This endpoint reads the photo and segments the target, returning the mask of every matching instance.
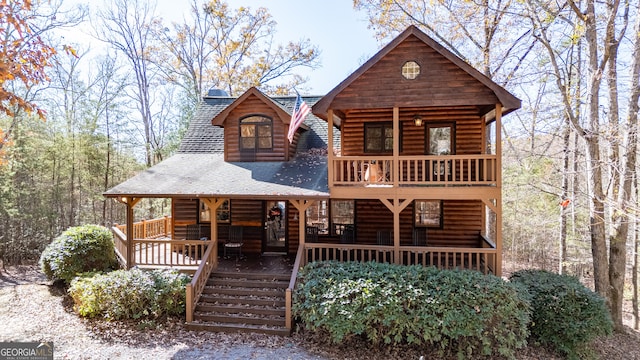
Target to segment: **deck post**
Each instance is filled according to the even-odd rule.
[[[168,217],[166,214],[164,217],[164,224],[163,222],[164,230],[164,236],[167,237],[171,235],[169,229],[169,224]]]
[[[133,247],[134,236],[133,215],[133,198],[129,197],[125,199],[126,209],[126,222],[127,224],[126,229],[127,243],[126,266],[126,270],[131,269],[134,257],[134,245]]]
[[[194,301],[193,303],[194,294],[193,287],[191,283],[190,283],[186,285],[186,322],[188,323],[193,321],[194,307]],[[202,260],[205,261],[207,260]]]
[[[497,173],[496,185],[498,192],[496,200],[496,220],[495,224],[496,238],[495,240],[496,244],[496,254],[495,275],[499,277],[502,275],[502,147],[501,140],[502,106],[499,102],[496,106],[495,116],[496,160],[496,175]]]
[[[291,331],[293,327],[291,308],[292,308],[292,289],[287,287],[285,295],[285,306],[286,310],[285,315],[285,325],[288,330]]]
[[[334,155],[333,148],[334,150],[333,137],[333,109],[328,109],[327,113],[328,133],[328,147],[327,151],[328,167],[327,172],[328,170],[328,184],[329,188],[332,188],[334,184]]]
[[[148,238],[147,237],[146,221],[144,218],[141,222],[142,232],[142,236],[140,236],[144,239]]]

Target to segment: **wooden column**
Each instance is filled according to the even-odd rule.
[[[202,198],[202,201],[209,207],[210,211],[210,238],[212,242],[213,246],[212,252],[213,252],[212,256],[213,260],[218,258],[218,245],[219,241],[218,236],[217,211],[226,199],[224,198]]]
[[[399,151],[400,145],[400,137],[399,108],[394,106],[393,111],[393,152],[392,171],[393,187],[398,190],[399,182],[399,165],[400,155]]]
[[[133,209],[136,204],[140,201],[140,198],[129,197],[125,197],[121,200],[127,206],[126,213],[126,225],[127,248],[126,261],[126,268],[129,269],[134,266],[134,250],[135,250],[133,245],[134,241],[134,214]]]
[[[299,226],[299,246],[304,246],[306,239],[306,210],[311,206],[312,202],[311,200],[300,200],[290,199],[291,204],[298,210]]]
[[[328,135],[327,150],[328,154],[327,157],[328,165],[327,163],[328,169],[328,184],[329,188],[333,187],[334,171],[333,165],[334,155],[333,151],[334,147],[333,140],[333,117],[334,117],[332,108],[327,111]]]
[[[401,264],[402,262],[400,258],[400,214],[413,200],[413,198],[403,199],[405,200],[395,199],[379,199],[393,214],[394,224],[394,263]]]
[[[501,104],[496,104],[495,130],[496,146],[496,171],[497,175],[496,184],[498,191],[496,199],[496,240],[495,238],[496,246],[496,264],[495,275],[500,277],[502,274],[502,248],[503,250],[502,241],[502,155],[501,132],[501,128],[502,108]]]

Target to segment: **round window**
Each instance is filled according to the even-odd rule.
[[[420,73],[420,65],[414,61],[406,61],[402,67],[402,76],[408,80],[412,80],[416,78]]]

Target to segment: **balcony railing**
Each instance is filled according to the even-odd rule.
[[[342,186],[393,186],[396,182],[398,186],[430,186],[453,185],[487,186],[496,184],[497,176],[497,156],[488,154],[471,155],[421,156],[401,156],[398,161],[397,173],[394,169],[394,161],[392,156],[369,157],[365,156],[343,156],[335,158],[333,162],[333,175],[332,184]]]

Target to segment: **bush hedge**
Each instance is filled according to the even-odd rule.
[[[526,346],[530,308],[527,298],[519,295],[519,287],[492,276],[487,276],[471,271],[440,270],[416,266],[401,266],[390,264],[368,263],[315,262],[301,269],[299,285],[294,294],[294,315],[302,321],[302,326],[312,331],[327,332],[331,340],[337,343],[354,336],[361,335],[373,343],[397,344],[401,343],[434,345],[442,355],[452,351],[460,358],[476,357],[480,355],[513,357],[516,349]]]
[[[78,277],[71,282],[69,293],[74,301],[74,309],[79,315],[87,317],[96,317],[101,316],[109,320],[124,319],[156,318],[166,315],[175,315],[184,314],[185,308],[186,284],[190,282],[190,277],[175,271],[163,270],[144,271],[139,269],[119,270],[104,274],[89,274],[83,277]]]
[[[40,267],[49,280],[62,280],[68,283],[79,274],[94,271],[106,271],[114,269],[117,265],[113,239],[111,231],[103,226],[93,225],[84,225],[67,229],[45,248],[40,258]]]
[[[523,270],[515,273],[510,277],[510,281],[521,284],[526,287],[531,297],[532,311],[532,320],[530,324],[530,330],[533,337],[542,343],[551,345],[570,358],[577,358],[582,356],[587,343],[598,336],[612,334],[612,322],[603,298],[580,283],[577,278],[570,276],[557,274],[541,270]]]

